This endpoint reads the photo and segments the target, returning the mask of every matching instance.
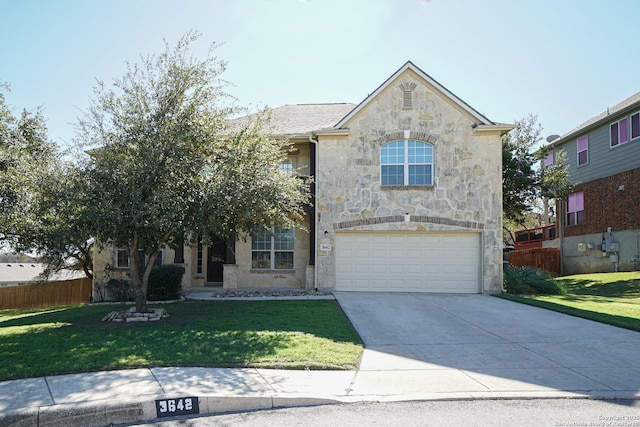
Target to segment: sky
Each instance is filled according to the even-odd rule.
[[[190,29],[202,33],[193,52],[203,57],[211,43],[220,43],[214,54],[228,65],[222,77],[233,84],[229,91],[241,105],[253,108],[304,103],[344,102],[359,103],[409,60],[472,107],[494,122],[511,123],[530,114],[537,114],[544,135],[563,134],[640,90],[640,47],[640,0],[155,0],[0,0],[0,80],[12,87],[4,97],[17,116],[21,111],[41,108],[46,119],[50,139],[63,146],[70,144],[75,135],[74,124],[87,108],[97,79],[109,85],[124,74],[127,62],[136,63],[142,56],[162,52],[165,39],[171,46]]]

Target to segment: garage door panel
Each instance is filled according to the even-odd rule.
[[[336,240],[336,254],[337,290],[354,291],[361,290],[392,291],[477,293],[480,268],[480,233],[400,233],[371,233],[338,233]]]

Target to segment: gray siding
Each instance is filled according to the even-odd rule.
[[[561,149],[565,150],[571,183],[584,183],[640,167],[640,137],[623,144],[610,148],[610,125],[626,115],[612,116],[611,120],[585,133],[577,135],[563,144],[555,148],[555,152]],[[588,164],[577,167],[577,139],[588,134]]]

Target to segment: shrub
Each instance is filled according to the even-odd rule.
[[[112,278],[107,281],[105,287],[106,291],[105,293],[107,298],[117,301],[134,301],[134,294],[132,286],[130,282],[125,279],[120,279]]]
[[[562,283],[554,281],[548,272],[531,267],[509,267],[504,271],[503,280],[504,289],[507,293],[514,294],[550,294],[561,295],[566,294],[566,288]]]
[[[179,298],[179,291],[181,287],[182,278],[186,269],[182,266],[169,264],[154,267],[151,272],[148,283],[147,295],[147,299],[151,301],[166,300],[174,300]]]

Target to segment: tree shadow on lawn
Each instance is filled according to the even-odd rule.
[[[640,332],[640,322],[635,318],[593,311],[543,300],[526,298],[514,296],[514,297],[503,295],[502,298],[512,300],[529,305],[543,308],[578,317],[583,318]],[[603,303],[620,302],[611,300],[601,299],[596,300],[585,297],[577,296],[566,295],[553,297],[569,301],[580,301],[582,300],[590,302]]]
[[[102,318],[111,311],[124,311],[132,305],[107,305],[75,306],[60,308],[50,308],[27,310],[13,310],[0,312],[0,319],[6,316],[6,320],[0,320],[0,328],[15,326],[34,326],[42,324],[62,323],[84,328],[110,330],[115,328],[164,330],[172,326],[203,328],[209,330],[228,331],[287,331],[307,333],[337,341],[360,343],[359,336],[335,301],[283,301],[217,301],[213,302],[189,301],[166,304],[157,304],[149,303],[149,307],[165,308],[169,312],[169,317],[156,322],[101,322]]]
[[[171,317],[155,322],[113,323],[100,321],[110,311],[126,309],[126,306],[105,306],[75,307],[59,311],[46,310],[26,316],[0,322],[0,329],[15,327],[10,333],[0,333],[0,380],[54,374],[123,368],[167,366],[197,366],[238,367],[259,364],[297,368],[313,368],[332,366],[332,353],[327,360],[314,359],[314,353],[319,337],[323,343],[330,339],[337,348],[336,352],[362,345],[360,338],[334,301],[238,301],[217,302],[187,302],[164,305]],[[335,369],[341,369],[337,361]]]
[[[601,281],[597,281],[597,275],[593,275],[595,279],[589,280],[585,279],[567,278],[557,278],[556,281],[562,283],[566,286],[568,294],[573,295],[588,295],[608,297],[623,297],[640,298],[640,279],[635,278],[627,280],[620,280],[611,282]]]

